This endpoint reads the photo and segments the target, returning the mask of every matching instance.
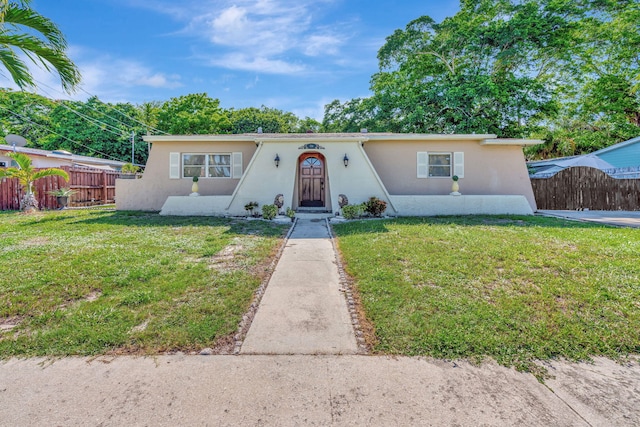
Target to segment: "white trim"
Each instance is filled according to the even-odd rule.
[[[428,171],[428,152],[417,152],[417,178],[429,178]]]
[[[525,146],[536,145],[541,144],[545,142],[544,140],[530,139],[525,139],[507,138],[503,139],[491,138],[487,138],[480,142],[480,145],[504,145],[509,146],[507,145]]]
[[[177,152],[170,152],[169,155],[169,179],[180,179],[182,174],[181,165],[182,158],[181,153]]]
[[[459,178],[464,178],[464,152],[454,152],[453,155],[453,175],[459,176],[457,177]]]
[[[231,177],[234,179],[241,179],[243,172],[243,152],[233,152],[231,160],[232,168],[232,172]]]

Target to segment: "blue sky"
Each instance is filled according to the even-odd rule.
[[[456,13],[459,8],[458,0],[413,0],[381,1],[346,0],[32,0],[32,6],[57,24],[67,37],[70,57],[79,67],[83,76],[82,90],[73,97],[85,100],[89,93],[107,102],[129,102],[137,104],[147,101],[165,101],[172,97],[202,92],[219,99],[224,108],[237,108],[266,106],[292,112],[301,117],[322,118],[324,105],[335,99],[345,100],[369,95],[369,79],[378,69],[376,54],[387,36],[419,16],[428,15],[439,21]],[[53,98],[64,98],[54,77],[37,69],[35,78],[42,83],[40,93]]]

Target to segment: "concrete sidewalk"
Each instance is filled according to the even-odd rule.
[[[53,362],[34,360],[0,362],[0,426],[18,427],[39,425],[68,426],[397,426],[640,426],[640,368],[638,364],[623,366],[598,358],[593,365],[557,363],[548,366],[555,378],[542,385],[532,376],[489,363],[475,366],[462,362],[454,363],[420,358],[355,356],[176,356],[145,358],[122,357],[89,361],[78,358],[67,358]]]
[[[345,297],[341,289],[336,257],[326,220],[305,219],[297,221],[269,282],[241,348],[241,354],[356,354],[358,348]]]

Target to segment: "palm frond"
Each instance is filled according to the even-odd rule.
[[[15,4],[11,4],[5,9],[4,22],[5,26],[8,24],[16,27],[21,26],[26,27],[41,34],[52,47],[58,50],[64,50],[67,46],[66,40],[63,34],[55,24],[50,20],[29,7],[21,6]]]
[[[26,64],[16,55],[15,50],[22,50],[31,61],[42,66],[47,71],[55,70],[59,76],[64,90],[71,93],[81,80],[79,70],[66,54],[67,43],[61,31],[52,21],[36,12],[28,6],[30,0],[17,0],[13,3],[6,0],[0,0],[0,63],[4,65],[14,81],[20,88],[31,87],[35,86],[33,78]]]
[[[63,178],[68,182],[69,178],[68,173],[63,170],[55,168],[51,168],[49,169],[45,169],[39,170],[32,175],[32,180],[35,181],[41,178],[49,176],[59,176]]]
[[[17,56],[13,50],[6,48],[4,43],[1,42],[2,37],[0,35],[0,62],[6,69],[9,73],[13,81],[22,89],[28,87],[34,87],[35,83],[25,63]]]

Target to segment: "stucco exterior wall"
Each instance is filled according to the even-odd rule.
[[[202,141],[178,142],[162,141],[153,143],[149,158],[142,179],[132,180],[116,179],[116,206],[118,210],[130,210],[159,211],[169,196],[188,196],[191,192],[192,178],[171,179],[169,167],[170,161],[169,157],[171,152],[188,153],[222,153],[243,152],[243,171],[246,169],[256,149],[254,141],[231,141],[214,143]],[[237,185],[240,180],[231,178],[201,178],[198,183],[200,195],[232,195]]]
[[[464,152],[464,177],[459,180],[460,192],[466,195],[524,195],[534,212],[536,208],[535,200],[522,148],[516,145],[480,145],[480,141],[467,140],[435,141],[392,141],[376,140],[366,142],[364,148],[390,195],[448,195],[451,191],[452,180],[448,178],[433,177],[429,178],[417,178],[417,152],[440,152],[447,153]]]
[[[170,179],[170,153],[228,153],[241,152],[243,156],[243,173],[241,178],[200,178],[199,193],[203,196],[217,196],[215,202],[205,209],[221,210],[211,213],[221,215],[245,215],[244,205],[253,200],[261,205],[272,204],[277,194],[284,194],[284,207],[299,208],[299,168],[301,157],[306,153],[315,153],[324,159],[325,172],[324,209],[328,211],[338,211],[338,196],[345,193],[351,204],[361,203],[374,196],[388,202],[387,213],[393,215],[420,214],[420,208],[409,198],[398,196],[444,196],[451,192],[452,178],[417,178],[417,152],[464,153],[464,175],[459,182],[461,193],[466,196],[492,196],[519,195],[525,198],[533,212],[536,207],[521,145],[532,141],[497,141],[493,135],[431,135],[357,134],[269,135],[253,134],[249,135],[159,136],[149,137],[153,144],[147,166],[142,178],[138,180],[116,180],[116,205],[119,210],[160,210],[170,196],[188,196],[191,191],[191,178]],[[280,160],[278,168],[273,161],[277,154]],[[349,158],[348,166],[344,167],[344,155]],[[227,202],[225,209],[219,208]]]
[[[228,211],[231,215],[244,214],[244,204],[254,200],[261,205],[273,203],[276,194],[283,194],[285,199],[283,208],[289,207],[298,208],[297,190],[299,159],[304,153],[317,153],[325,159],[325,210],[338,210],[338,194],[346,194],[351,203],[360,203],[373,195],[389,202],[385,191],[357,141],[325,141],[318,138],[313,141],[322,148],[300,148],[306,142],[301,140],[266,141],[262,143],[239,185]],[[348,168],[344,166],[343,158],[345,154],[350,158]],[[280,159],[279,167],[275,167],[274,160],[277,154]]]

